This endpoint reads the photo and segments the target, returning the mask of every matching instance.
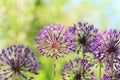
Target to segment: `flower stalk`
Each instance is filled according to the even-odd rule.
[[[54,58],[53,59],[53,80],[56,80],[56,60],[58,59]]]
[[[85,58],[84,51],[83,52],[82,50],[83,61]],[[84,65],[83,67],[83,78],[84,76]],[[83,51],[84,49],[84,48],[83,46]]]
[[[114,79],[114,75],[113,64],[114,64],[113,57],[113,53],[111,56],[112,68],[112,80]]]
[[[99,78],[101,78],[102,70],[101,72],[102,68],[102,62],[100,60],[99,65]]]

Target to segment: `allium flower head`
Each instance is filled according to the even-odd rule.
[[[109,62],[106,66],[104,72],[103,78],[101,79],[105,80],[109,79],[107,80],[112,80],[112,77],[115,72],[113,67],[112,69],[113,64],[111,63],[113,62]],[[113,74],[112,75],[112,73],[113,73]]]
[[[106,75],[105,73],[102,78],[99,80],[112,80],[112,74]]]
[[[43,55],[50,57],[56,57],[54,58],[63,57],[65,53],[66,54],[67,54],[71,52],[74,48],[74,38],[70,32],[69,31],[65,31],[64,28],[65,27],[59,24],[52,24],[47,26],[46,26],[42,29],[40,31],[37,35],[35,39],[35,43],[37,44],[38,51],[39,50],[42,54]]]
[[[118,57],[114,58],[114,61],[112,62],[108,62],[108,64],[106,65],[103,78],[100,80],[120,80],[120,58]]]
[[[91,71],[91,67],[92,67],[95,65],[90,63],[89,64],[88,60],[83,59],[79,58],[75,58],[74,60],[70,60],[69,62],[65,63],[63,68],[62,69],[63,72],[62,77],[63,80],[96,80],[94,79],[95,75],[94,72]],[[84,71],[83,69],[84,66]]]
[[[120,57],[119,56],[115,58],[114,61],[114,65],[115,77],[117,80],[120,80]]]
[[[92,47],[92,50],[91,50],[94,54],[96,59],[97,58],[98,60],[105,61],[109,61],[111,58],[112,56],[113,58],[117,55],[120,54],[120,32],[119,31],[110,29],[111,30],[107,30],[101,33],[96,36],[95,37],[92,44],[91,43]]]
[[[10,46],[5,49],[4,48],[0,54],[0,78],[6,80],[33,80],[33,77],[32,76],[28,76],[27,73],[32,73],[37,74],[36,70],[37,70],[39,66],[39,62],[38,62],[36,57],[34,53],[30,51],[30,49],[26,47],[25,47],[22,45],[14,45]]]
[[[94,36],[97,32],[98,30],[94,28],[94,26],[87,23],[78,22],[80,23],[76,24],[72,27],[70,27],[69,31],[70,29],[70,33],[71,31],[74,36],[76,41],[76,45],[77,49],[76,50],[78,54],[81,50],[85,53],[88,52],[89,52],[89,48],[91,48],[89,46],[91,42],[92,41]]]

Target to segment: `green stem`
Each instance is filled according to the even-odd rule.
[[[56,80],[56,58],[53,58],[53,80]]]
[[[82,50],[82,55],[84,61],[85,57],[84,52]],[[84,66],[82,67],[83,69],[83,75],[82,73],[84,79]],[[80,54],[77,55],[80,57]],[[84,51],[84,48],[83,49]]]
[[[101,78],[101,76],[102,64],[100,60],[99,67],[99,78]]]
[[[85,57],[84,52],[82,50],[83,59],[84,61]],[[84,77],[84,65],[83,67],[83,79]],[[84,51],[84,48],[83,49]]]
[[[112,80],[114,80],[114,75],[113,64],[114,64],[113,59],[113,53],[111,57],[112,65]]]

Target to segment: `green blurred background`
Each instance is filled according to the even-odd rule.
[[[41,63],[41,65],[38,71],[40,74],[36,76],[35,75],[35,80],[52,80],[52,59],[42,56],[37,50],[35,46],[34,39],[36,35],[42,27],[43,27],[48,24],[54,23],[58,23],[62,24],[66,26],[70,26],[79,21],[84,21],[94,25],[97,29],[98,27],[100,31],[103,30],[110,28],[114,28],[119,29],[120,27],[120,4],[119,6],[120,0],[0,0],[0,52],[2,48],[4,48],[9,45],[16,44],[23,44],[30,47],[36,54],[38,58],[38,59]],[[73,54],[67,55],[66,56],[66,57],[62,59],[59,59],[57,63],[57,79],[55,80],[60,80],[62,79],[61,74],[62,73],[61,70],[62,67],[64,62],[70,60],[68,59],[73,58],[77,56],[77,55]],[[97,70],[96,73],[97,75]]]

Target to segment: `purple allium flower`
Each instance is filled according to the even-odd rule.
[[[101,61],[105,61],[106,62],[111,60],[111,57],[115,58],[116,55],[120,54],[120,32],[119,31],[110,29],[111,30],[107,30],[101,33],[96,36],[95,37],[92,44],[91,43],[92,49],[91,51],[94,53],[95,58]]]
[[[22,45],[14,45],[10,46],[5,49],[4,48],[0,54],[0,78],[6,80],[12,80],[10,79],[15,80],[33,80],[33,77],[26,74],[29,73],[39,74],[35,71],[37,70],[39,66],[39,62],[38,62],[36,57],[34,53],[30,51],[30,49],[26,47],[25,47]]]
[[[37,45],[38,50],[43,54],[41,55],[44,55],[48,57],[56,57],[54,58],[62,57],[65,55],[63,54],[68,54],[73,50],[75,46],[74,45],[74,38],[70,32],[69,31],[65,31],[64,33],[64,26],[63,26],[59,24],[52,24],[50,25],[44,27],[46,28],[41,29],[39,33],[37,35],[35,39],[35,42]]]
[[[114,65],[115,77],[117,80],[120,80],[120,57],[119,56],[115,58],[114,61]]]
[[[108,75],[104,74],[102,78],[99,80],[112,80],[112,75],[110,74]]]
[[[114,60],[114,63],[110,62],[109,61],[107,65],[106,65],[103,78],[100,80],[120,80],[120,60],[117,56]]]
[[[89,46],[91,42],[92,41],[95,34],[97,34],[98,30],[94,28],[94,26],[87,23],[85,23],[79,22],[78,24],[74,24],[74,26],[72,27],[70,27],[69,31],[72,32],[73,36],[74,35],[76,42],[76,47],[77,49],[76,50],[79,55],[79,52],[82,51],[85,53],[90,51],[89,50],[90,46]]]
[[[106,65],[105,70],[103,76],[100,80],[119,80],[115,78],[115,73],[114,75],[115,71],[113,67],[112,69],[112,63],[110,61],[109,64]]]
[[[74,60],[70,60],[69,62],[65,63],[63,68],[62,69],[63,73],[62,71],[62,80],[96,80],[94,79],[95,75],[94,72],[91,71],[91,67],[92,67],[95,65],[90,63],[89,64],[88,60],[83,59],[79,58],[75,58]],[[83,69],[84,66],[84,71]]]

